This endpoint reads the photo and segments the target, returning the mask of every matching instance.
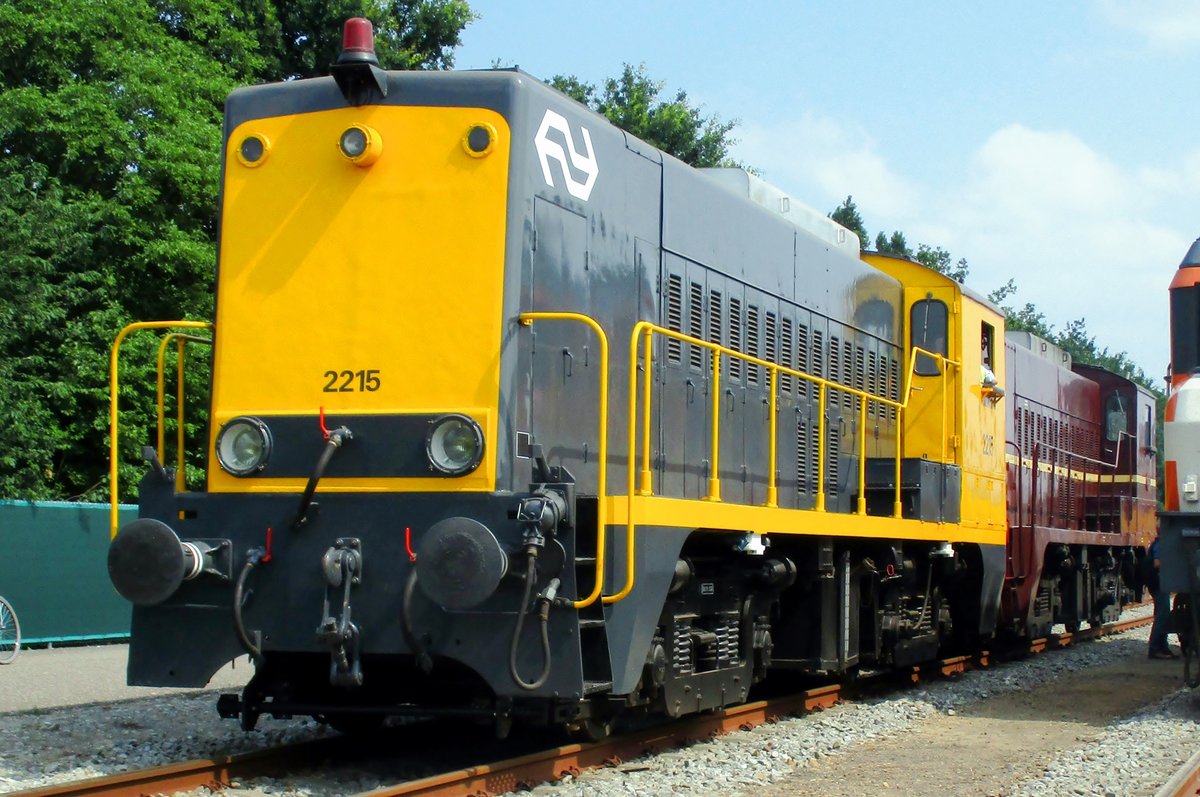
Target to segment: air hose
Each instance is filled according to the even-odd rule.
[[[543,668],[537,679],[532,682],[527,682],[522,679],[517,668],[517,654],[521,633],[530,604],[534,586],[537,578],[536,565],[538,550],[537,546],[531,545],[526,548],[527,563],[524,592],[510,649],[509,663],[511,676],[518,687],[527,691],[534,691],[543,686],[549,677],[551,666],[551,654],[548,630],[548,618],[550,605],[554,602],[559,580],[553,579],[543,594],[538,597],[539,609],[540,632],[542,645]]]
[[[343,426],[326,433],[326,443],[318,460],[313,473],[309,479],[302,497],[297,514],[292,524],[292,528],[299,528],[306,523],[309,509],[312,504],[312,498],[316,488],[326,469],[335,451],[354,436],[347,427]]]
[[[403,593],[402,625],[403,633],[411,651],[417,659],[417,664],[423,672],[428,673],[432,671],[432,658],[421,644],[414,631],[411,609],[417,582],[417,571],[415,567],[410,569],[409,575],[406,581]]]
[[[245,586],[250,574],[264,559],[266,552],[262,549],[255,548],[248,553],[246,562],[240,572],[236,582],[233,598],[233,618],[237,636],[243,647],[251,657],[257,666],[262,666],[263,658],[261,651],[251,640],[246,630],[242,614],[243,603],[247,596]]]

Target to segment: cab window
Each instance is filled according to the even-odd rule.
[[[1106,439],[1110,442],[1116,442],[1127,429],[1127,414],[1124,402],[1119,394],[1113,393],[1107,398],[1105,410],[1105,419]]]
[[[981,357],[980,361],[981,383],[984,387],[996,387],[998,379],[995,373],[994,360],[994,327],[984,321],[981,325]]]
[[[946,304],[939,300],[928,298],[914,303],[911,309],[911,345],[946,357],[947,353],[948,311]],[[918,354],[915,366],[915,374],[922,376],[934,376],[940,374],[938,362],[928,355]]]

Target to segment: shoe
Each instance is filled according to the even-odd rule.
[[[1169,651],[1156,651],[1148,654],[1149,659],[1169,660],[1176,659],[1177,655]]]

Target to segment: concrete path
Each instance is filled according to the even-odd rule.
[[[0,667],[0,714],[99,702],[110,702],[198,691],[194,689],[140,687],[125,686],[125,678],[128,647],[125,643],[99,646],[22,650],[12,664]],[[231,691],[239,690],[253,674],[253,665],[243,656],[216,674],[207,688]]]

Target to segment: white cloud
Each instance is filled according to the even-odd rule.
[[[1035,131],[1014,123],[994,133],[986,140],[976,155],[969,189],[975,204],[995,205],[1004,202],[1003,212],[1031,224],[1048,223],[1066,213],[1096,215],[1117,210],[1125,201],[1124,184],[1118,169],[1101,157],[1071,133]]]
[[[1099,0],[1097,6],[1103,18],[1116,28],[1132,31],[1142,36],[1153,47],[1174,52],[1182,52],[1200,43],[1200,5],[1191,0],[1158,0],[1152,3],[1137,3],[1124,0]]]
[[[871,138],[864,130],[827,117],[806,114],[800,118],[769,125],[744,124],[736,130],[739,141],[732,155],[762,170],[764,179],[794,194],[801,185],[807,193],[796,195],[800,200],[829,212],[852,193],[858,207],[868,207],[875,213],[896,217],[908,217],[921,205],[918,187],[891,169]]]
[[[1143,166],[1138,171],[1138,179],[1147,189],[1159,194],[1170,196],[1189,202],[1194,202],[1197,189],[1200,184],[1200,149],[1194,149],[1179,158],[1178,162],[1164,166]]]
[[[959,189],[948,192],[946,204],[934,211],[959,232],[952,246],[972,262],[971,283],[985,292],[1014,277],[1018,287],[1017,303],[1032,302],[1059,330],[1069,321],[1084,317],[1099,346],[1116,352],[1124,350],[1153,377],[1167,359],[1167,287],[1174,269],[1190,241],[1187,235],[1158,220],[1161,209],[1171,201],[1175,186],[1165,193],[1161,174],[1149,169],[1125,171],[1072,133],[1033,130],[1012,124],[992,134],[976,151],[970,173]]]
[[[969,286],[984,294],[1014,278],[1019,290],[1008,302],[1032,302],[1057,329],[1081,317],[1101,348],[1127,352],[1150,376],[1158,376],[1168,357],[1167,285],[1178,262],[1199,230],[1185,229],[1188,214],[1177,211],[1194,205],[1195,186],[1200,185],[1200,149],[1150,165],[1123,168],[1072,132],[1039,130],[1013,123],[995,131],[976,147],[963,174],[945,185],[928,184],[892,164],[865,130],[836,120],[810,115],[768,127],[749,125],[739,129],[741,141],[735,156],[762,167],[765,178],[812,206],[829,211],[852,193],[872,233],[882,229],[904,231],[911,245],[925,243],[948,249],[956,260],[964,256],[970,262]]]

